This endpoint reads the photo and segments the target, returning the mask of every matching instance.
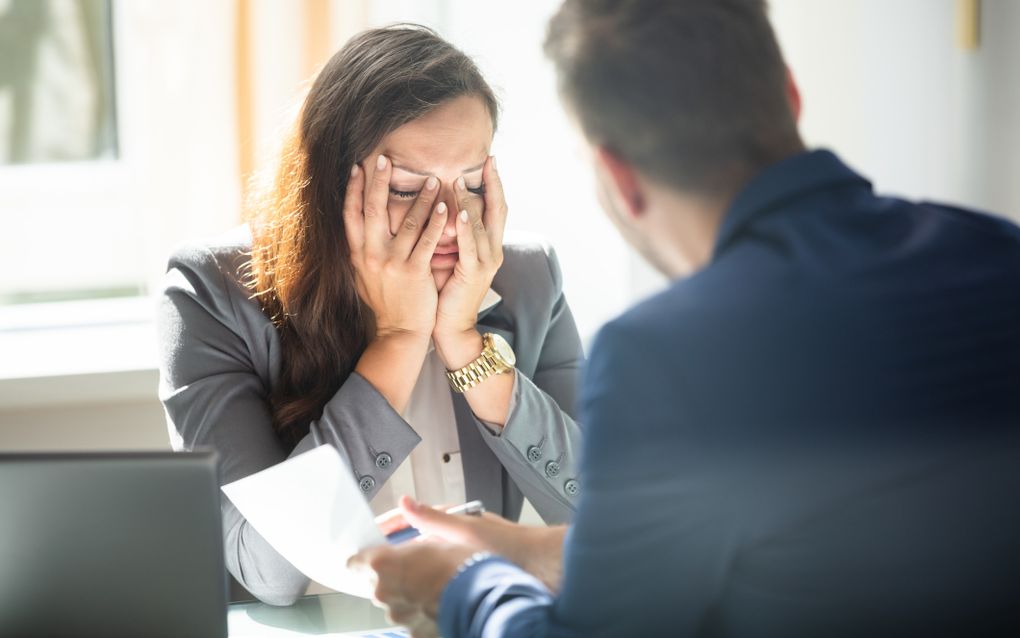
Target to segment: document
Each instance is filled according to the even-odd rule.
[[[255,474],[223,486],[222,490],[259,534],[280,554],[311,579],[332,589],[366,598],[371,598],[372,587],[366,575],[346,569],[346,561],[361,549],[386,544],[386,539],[375,523],[373,514],[349,469],[333,446],[324,445]]]

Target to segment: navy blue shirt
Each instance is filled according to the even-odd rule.
[[[826,150],[794,156],[762,172],[738,194],[724,217],[712,260],[705,268],[605,325],[594,342],[582,385],[581,420],[586,426],[579,508],[564,549],[564,580],[557,596],[503,559],[484,560],[459,575],[445,588],[439,612],[443,636],[682,636],[995,635],[1020,631],[1020,229],[1003,219],[948,206],[875,196],[870,184]]]

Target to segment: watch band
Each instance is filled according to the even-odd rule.
[[[506,372],[513,368],[508,367],[495,358],[492,348],[487,335],[482,337],[484,346],[481,355],[465,366],[457,370],[447,371],[447,377],[452,388],[456,392],[461,393],[477,385],[489,377]]]

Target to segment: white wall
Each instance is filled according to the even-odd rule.
[[[1020,3],[1013,0],[982,0],[979,49],[965,52],[955,45],[954,3],[944,0],[771,0],[772,16],[788,62],[800,84],[803,100],[802,129],[809,144],[836,149],[850,164],[872,178],[877,190],[915,198],[944,200],[995,211],[1020,220],[1020,38],[1015,37],[1020,24]]]

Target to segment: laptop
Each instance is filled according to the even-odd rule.
[[[209,637],[227,637],[226,572],[224,566],[216,460],[213,452],[155,453],[92,453],[0,454],[0,636]]]

